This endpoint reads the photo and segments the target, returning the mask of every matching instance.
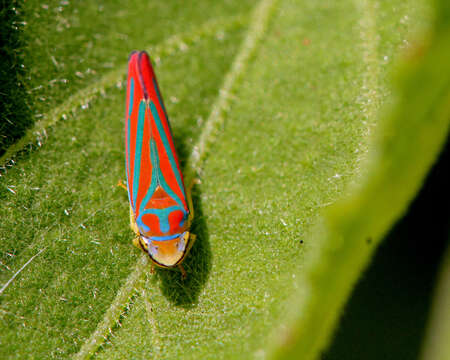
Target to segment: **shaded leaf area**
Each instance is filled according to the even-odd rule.
[[[271,28],[242,81],[234,90],[235,99],[228,110],[226,122],[212,147],[203,172],[200,198],[211,255],[211,267],[208,280],[198,296],[192,297],[189,288],[173,278],[172,288],[165,286],[162,272],[143,283],[133,307],[98,354],[98,358],[118,358],[131,352],[135,358],[155,358],[220,359],[262,357],[266,354],[267,338],[290,303],[286,301],[298,285],[296,268],[310,257],[317,244],[307,237],[321,210],[341,196],[348,183],[359,174],[360,154],[367,145],[366,135],[375,120],[364,115],[363,111],[373,98],[362,96],[367,65],[362,57],[358,10],[351,1],[317,3],[280,0],[278,12],[272,21]],[[386,47],[385,55],[392,56],[399,45],[398,39],[386,37],[383,41],[394,45]],[[409,12],[401,6],[402,11],[388,13],[392,23]],[[403,35],[411,28],[405,25],[399,29]],[[145,300],[151,305],[151,313],[144,305]]]
[[[419,359],[439,268],[447,245],[450,232],[448,215],[450,211],[447,199],[449,194],[447,185],[450,181],[447,169],[449,161],[449,145],[433,168],[419,194],[410,207],[406,216],[396,224],[379,248],[370,266],[362,276],[346,306],[336,334],[330,347],[323,356],[323,360],[342,359]]]
[[[131,246],[132,233],[129,227],[128,199],[126,192],[116,186],[118,180],[124,177],[123,128],[123,114],[126,90],[122,87],[113,89],[91,103],[88,108],[74,116],[70,116],[48,131],[48,140],[39,151],[24,157],[0,179],[0,196],[3,204],[0,209],[1,265],[1,284],[5,283],[27,260],[41,249],[45,248],[3,293],[0,299],[1,332],[0,345],[1,358],[65,358],[76,351],[95,328],[136,261],[141,252]],[[203,124],[198,120],[206,117],[218,91],[222,77],[227,70],[241,40],[240,29],[222,33],[220,37],[207,38],[173,57],[163,58],[156,69],[168,111],[171,116],[173,131],[177,138],[177,149],[183,161]],[[128,50],[122,55],[127,58]]]
[[[23,67],[23,49],[24,45],[21,36],[24,25],[22,17],[20,13],[22,3],[17,1],[2,1],[0,5],[0,110],[0,158],[8,146],[23,135],[27,127],[32,124],[32,120],[29,109],[28,96],[23,83],[21,80],[25,71]]]
[[[8,1],[1,13],[4,18],[2,36],[7,38],[7,46],[2,46],[2,91],[5,97],[0,114],[5,125],[0,128],[0,140],[6,136],[5,143],[0,143],[0,150],[5,149],[13,139],[17,139],[34,121],[42,119],[44,115],[76,92],[99,80],[101,76],[115,68],[126,64],[126,58],[121,50],[126,43],[125,50],[128,54],[131,50],[148,48],[176,33],[192,31],[211,18],[220,18],[234,15],[238,12],[246,12],[252,4],[251,0],[222,2],[174,1],[146,1],[136,0],[124,2],[110,1],[105,2],[49,0],[45,2],[33,0],[24,2],[18,1]],[[17,81],[23,85],[18,88]]]

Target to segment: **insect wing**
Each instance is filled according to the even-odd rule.
[[[126,153],[126,171],[129,200],[138,226],[142,234],[154,236],[160,236],[174,234],[183,231],[189,212],[187,204],[183,179],[173,141],[172,133],[155,75],[148,56],[145,52],[135,52],[130,55],[128,73],[125,133]]]

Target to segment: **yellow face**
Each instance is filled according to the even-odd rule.
[[[141,237],[140,241],[154,263],[159,266],[164,267],[172,267],[177,265],[182,262],[192,246],[193,241],[190,238],[189,232],[183,232],[180,236],[170,240],[158,241],[149,238]]]

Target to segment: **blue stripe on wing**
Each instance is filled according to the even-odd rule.
[[[143,134],[144,130],[145,118],[146,105],[144,100],[142,100],[139,106],[138,121],[136,137],[136,147],[134,163],[133,192],[133,206],[136,210],[136,201],[139,184],[140,173],[141,159],[143,143]]]

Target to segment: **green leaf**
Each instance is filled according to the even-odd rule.
[[[53,89],[47,93],[56,109],[43,106],[46,116],[44,143],[37,151],[25,152],[0,179],[1,252],[0,347],[3,358],[150,358],[263,358],[274,348],[269,335],[285,323],[286,312],[296,317],[290,332],[302,358],[316,358],[332,333],[333,325],[350,290],[383,234],[412,197],[444,138],[447,120],[444,106],[437,106],[445,88],[443,75],[435,86],[427,89],[423,65],[435,77],[437,64],[427,64],[427,51],[401,77],[415,86],[402,96],[380,131],[387,136],[378,142],[369,170],[365,166],[371,131],[377,127],[376,113],[381,102],[392,102],[386,76],[393,58],[411,32],[427,26],[427,7],[417,0],[382,3],[343,1],[336,2],[280,1],[264,0],[255,4],[246,1],[190,3],[170,1],[154,5],[154,34],[149,29],[144,4],[136,0],[136,8],[106,9],[100,25],[111,19],[132,38],[130,47],[146,48],[157,43],[157,72],[170,117],[177,147],[185,174],[202,178],[194,192],[195,220],[192,231],[199,237],[185,263],[188,279],[181,281],[179,272],[160,269],[152,276],[146,258],[130,245],[133,234],[128,226],[127,195],[114,186],[123,175],[123,64],[129,51],[113,26],[107,28],[101,48],[114,59],[112,69],[103,71],[91,81],[80,81],[60,92]],[[61,43],[60,53],[72,73],[71,55],[83,59],[82,53],[71,54],[74,46],[87,40],[93,28],[98,31],[89,13],[77,18],[81,25],[72,37],[54,35]],[[333,208],[325,225],[320,226],[323,210],[347,193],[350,184],[365,183],[352,197]],[[416,83],[428,92],[407,109],[408,96],[418,96]],[[87,63],[102,64],[105,54],[87,53]],[[433,105],[427,127],[422,129],[423,107]],[[415,164],[408,163],[405,148],[418,153]],[[412,119],[405,131],[399,118],[406,115]],[[394,140],[408,134],[417,144]],[[411,174],[407,184],[400,184],[402,172]],[[424,132],[440,132],[432,141]],[[384,210],[386,198],[396,203]],[[301,303],[290,298],[301,293]],[[363,204],[369,220],[359,210]],[[372,195],[379,190],[379,200]]]
[[[14,161],[18,164],[9,164],[0,178],[0,218],[1,258],[0,283],[4,286],[24,264],[33,259],[2,292],[0,299],[1,332],[0,343],[1,358],[65,358],[77,352],[101,320],[140,254],[131,244],[126,193],[115,186],[123,176],[123,113],[125,98],[123,82],[128,54],[134,47],[126,48],[121,40],[113,47],[122,58],[117,69],[103,71],[97,82],[77,92],[74,86],[73,96],[64,101],[65,93],[57,94],[60,106],[47,114],[49,118],[56,113],[58,119],[39,136],[37,151],[25,151]],[[151,53],[158,61],[156,69],[172,122],[178,152],[184,161],[215,98],[222,79],[240,43],[248,4],[241,1],[220,6],[211,4],[209,9],[216,19],[204,19],[205,7],[190,10],[192,17],[182,11],[177,18],[176,12],[171,16],[181,34],[167,33],[159,26],[158,42]],[[137,40],[141,37],[139,29],[128,29],[141,48],[148,48],[152,43]],[[115,31],[107,34],[115,39]],[[166,10],[176,5],[174,1]]]

